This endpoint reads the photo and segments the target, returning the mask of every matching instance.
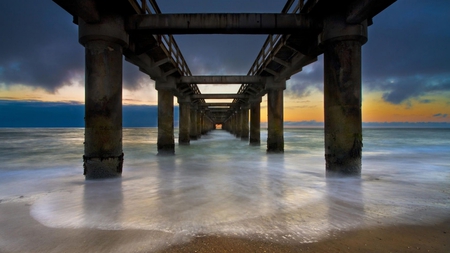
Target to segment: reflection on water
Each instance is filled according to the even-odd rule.
[[[396,223],[428,223],[449,217],[450,205],[450,160],[449,156],[450,144],[441,141],[443,137],[449,139],[450,131],[433,132],[429,130],[420,135],[413,131],[409,134],[402,132],[403,143],[397,137],[397,132],[389,130],[365,130],[365,146],[363,156],[363,172],[361,178],[325,178],[323,148],[323,129],[286,129],[286,154],[265,154],[265,146],[253,147],[222,130],[214,131],[187,146],[177,146],[175,157],[156,156],[156,129],[124,129],[124,146],[125,160],[123,178],[98,181],[84,181],[81,168],[82,140],[75,136],[82,135],[82,129],[70,130],[60,130],[56,136],[42,128],[39,133],[21,133],[41,137],[31,138],[28,144],[10,139],[11,146],[16,145],[16,151],[5,154],[11,161],[11,166],[1,169],[0,189],[4,201],[19,194],[36,195],[30,214],[39,222],[50,227],[80,228],[85,227],[108,230],[139,229],[166,232],[154,240],[176,242],[196,235],[209,234],[255,237],[278,241],[308,242],[318,240],[336,231],[368,226],[386,225]],[[52,160],[45,159],[35,164],[26,162],[48,154],[49,158],[59,155],[57,162],[64,160],[59,168]],[[17,151],[20,144],[27,151],[27,145],[42,145],[39,152],[32,151],[27,154]],[[14,184],[5,182],[25,182],[30,183],[25,190],[5,188]],[[15,138],[27,138],[17,133]],[[426,136],[427,142],[423,141],[420,136]],[[262,139],[267,137],[263,131]]]

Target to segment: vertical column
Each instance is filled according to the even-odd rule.
[[[199,110],[197,116],[197,127],[198,135],[198,139],[200,139],[202,134],[203,128],[203,111],[201,110]]]
[[[196,106],[192,105],[190,110],[191,116],[190,121],[191,119],[190,126],[190,139],[193,140],[197,140],[197,110]]]
[[[180,104],[179,111],[179,145],[189,145],[190,143],[190,133],[191,123],[190,114],[191,116],[190,109],[190,103],[191,101],[189,97],[179,97],[178,100],[179,106]]]
[[[361,47],[367,40],[367,28],[366,24],[349,25],[345,21],[345,17],[339,16],[334,16],[326,19],[324,23],[324,31],[322,35],[322,39],[324,46],[324,105],[325,127],[325,150],[326,168],[327,176],[339,174],[350,175],[360,175],[361,171],[362,135],[361,94]]]
[[[241,136],[241,110],[239,107],[236,111],[235,118],[236,116],[235,129],[235,136],[238,138],[242,137]]]
[[[255,145],[259,146],[260,144],[260,108],[261,98],[256,98],[258,99],[252,99],[248,102],[250,102],[250,145]]]
[[[234,135],[235,133],[235,114],[234,112],[230,119],[230,133]]]
[[[275,81],[272,77],[266,80],[266,89],[268,92],[268,127],[267,150],[268,153],[284,153],[284,146],[283,111],[283,91],[286,87],[286,80]]]
[[[123,163],[122,134],[122,48],[128,44],[128,36],[124,29],[124,23],[122,17],[104,16],[100,23],[92,24],[88,24],[79,18],[79,41],[85,48],[85,141],[83,161],[84,173],[86,179],[91,179],[117,177],[121,175]]]
[[[174,134],[174,118],[173,114],[174,105],[173,107],[174,100],[173,95],[173,91],[176,87],[175,78],[168,77],[165,79],[156,80],[155,87],[158,91],[158,134],[157,145],[158,155],[172,155],[175,153]]]
[[[241,140],[248,140],[249,138],[249,104],[248,106],[247,104],[242,106],[241,115]]]
[[[203,135],[207,134],[209,130],[209,120],[207,116],[206,115],[206,111],[203,111],[202,116],[202,133],[201,131],[202,135]]]

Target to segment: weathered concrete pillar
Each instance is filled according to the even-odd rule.
[[[261,98],[257,98],[259,99],[252,99],[248,102],[250,102],[250,145],[254,145],[259,146],[260,144],[260,108]]]
[[[190,126],[190,139],[193,140],[197,140],[198,136],[197,131],[197,109],[196,107],[192,105],[190,111],[191,116],[190,121],[191,119]]]
[[[266,82],[266,89],[268,92],[268,96],[267,100],[268,104],[268,127],[267,150],[268,153],[284,153],[284,137],[283,114],[283,91],[286,87],[286,80],[276,81],[272,78],[268,78]]]
[[[190,114],[191,101],[189,97],[182,97],[178,98],[179,108],[179,145],[189,145],[190,143],[190,135],[191,121],[190,117],[191,113]]]
[[[241,136],[242,129],[241,128],[241,109],[239,109],[241,108],[237,109],[235,118],[236,119],[235,124],[235,136],[238,138],[242,137]]]
[[[207,133],[207,125],[206,123],[207,119],[205,113],[203,113],[202,116],[202,130],[201,134],[204,135]]]
[[[367,40],[367,28],[366,24],[349,25],[345,21],[345,17],[341,16],[334,16],[326,19],[324,23],[324,31],[322,35],[322,42],[325,48],[324,55],[324,97],[325,131],[325,150],[326,168],[327,176],[339,174],[354,175],[361,175],[362,129],[361,102],[361,47]]]
[[[197,139],[200,139],[202,134],[202,120],[203,114],[201,110],[198,110],[197,113]]]
[[[249,138],[249,105],[243,105],[241,111],[241,140],[248,140]]]
[[[233,113],[232,117],[231,115],[230,124],[230,133],[234,135],[235,135],[235,113]]]
[[[170,77],[166,77],[166,79],[156,80],[155,87],[158,91],[158,134],[157,145],[158,155],[172,155],[175,153],[174,134],[174,118],[173,114],[174,106],[173,107],[174,100],[173,91],[176,87],[175,79]]]
[[[85,135],[83,163],[85,179],[91,179],[117,177],[121,175],[123,163],[122,134],[122,48],[128,44],[128,36],[124,29],[124,23],[122,17],[104,16],[100,23],[92,24],[88,24],[79,18],[79,42],[85,46]]]

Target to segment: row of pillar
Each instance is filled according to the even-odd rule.
[[[160,80],[156,80],[155,87],[158,91],[158,130],[157,149],[159,155],[170,155],[175,153],[174,128],[174,95],[174,91],[176,88],[176,83],[174,78],[169,77]],[[179,139],[178,141],[180,145],[189,145],[191,140],[196,140],[201,138],[201,135],[207,134],[210,130],[214,129],[215,125],[207,116],[204,111],[200,110],[194,105],[191,102],[190,97],[178,97],[179,109]]]
[[[116,16],[103,16],[101,22],[89,25],[79,18],[79,42],[85,46],[85,147],[83,159],[84,173],[87,179],[121,176],[123,162],[122,139],[122,67],[123,49],[128,46],[128,35],[125,30],[123,18]],[[361,47],[367,40],[367,24],[347,24],[344,16],[332,16],[324,20],[324,31],[320,38],[320,42],[324,51],[324,107],[325,129],[325,157],[327,174],[344,174],[359,175],[361,171],[362,131],[361,102]],[[175,84],[171,77],[155,81],[158,92],[158,153],[174,154],[173,116],[173,91]],[[286,84],[285,80],[278,81],[274,79],[266,83],[268,99],[268,129],[267,152],[284,152],[283,125],[283,92]],[[214,128],[214,124],[202,113],[189,107],[189,102],[180,99],[180,144],[187,144],[192,139],[197,139],[209,130]],[[259,144],[259,103],[251,103],[250,107],[235,115],[225,124],[226,128],[240,138],[249,138],[251,144]],[[250,108],[250,129],[248,129],[248,112]],[[235,127],[240,123],[242,127]]]

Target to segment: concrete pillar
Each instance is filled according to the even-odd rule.
[[[200,139],[201,138],[202,126],[202,112],[199,108],[199,110],[197,110],[197,139]]]
[[[190,126],[190,139],[193,140],[197,140],[198,136],[197,131],[197,109],[195,106],[191,106],[191,107],[190,111],[191,115],[190,121],[191,119]]]
[[[79,41],[85,48],[85,134],[83,163],[85,179],[92,179],[118,177],[122,174],[123,161],[122,136],[122,48],[128,44],[128,36],[124,29],[124,23],[122,18],[111,16],[104,16],[100,23],[92,24],[88,24],[79,19]]]
[[[283,91],[286,87],[286,80],[275,81],[273,78],[267,79],[266,88],[268,92],[267,103],[268,101],[268,127],[267,150],[268,153],[284,153],[284,137],[283,114]]]
[[[172,155],[175,153],[174,134],[174,118],[173,114],[174,106],[173,107],[174,100],[173,91],[176,87],[175,79],[168,77],[166,79],[156,80],[155,87],[158,91],[158,134],[157,145],[158,155]]]
[[[190,117],[191,113],[190,114],[191,101],[189,97],[181,97],[183,98],[178,98],[179,108],[179,145],[189,145],[190,143],[190,135],[191,121]]]
[[[254,145],[259,146],[260,144],[260,108],[261,98],[257,98],[259,99],[252,99],[248,102],[250,102],[250,145]]]
[[[242,132],[241,126],[242,122],[241,124],[241,112],[240,108],[238,109],[237,110],[235,116],[235,136],[238,138],[242,137],[241,136],[241,130]]]
[[[230,124],[230,133],[234,135],[235,135],[235,113],[233,113],[232,117],[231,115]]]
[[[334,16],[326,19],[324,23],[324,32],[322,35],[322,42],[324,46],[324,104],[325,126],[325,150],[326,168],[327,176],[338,175],[361,175],[362,129],[361,102],[361,47],[367,40],[367,28],[366,24],[351,25],[346,24],[344,16]]]
[[[203,114],[202,121],[202,134],[204,135],[208,133],[211,129],[211,122],[206,113],[206,110]]]
[[[249,105],[244,105],[242,106],[241,115],[241,140],[248,140],[249,138]]]

